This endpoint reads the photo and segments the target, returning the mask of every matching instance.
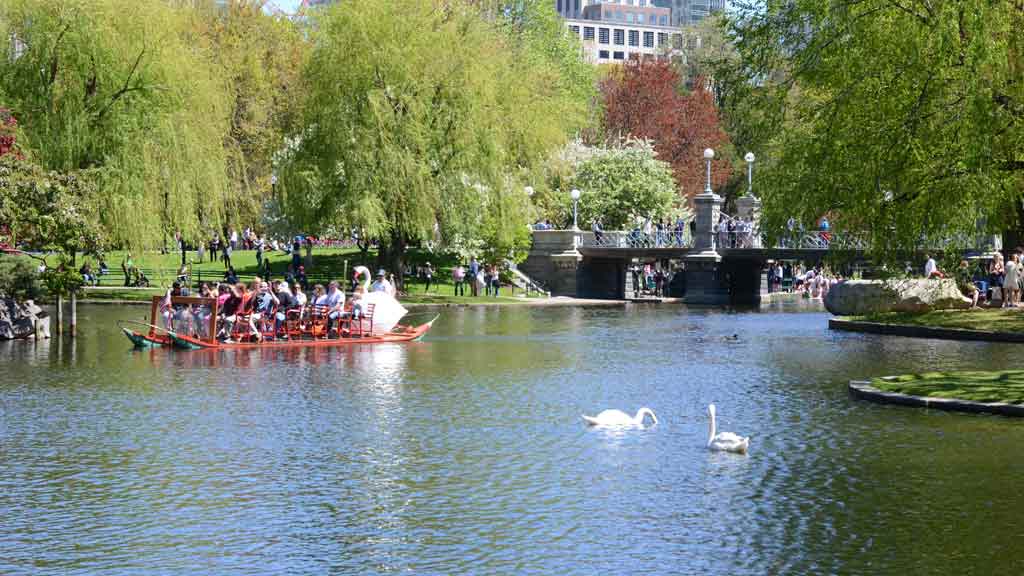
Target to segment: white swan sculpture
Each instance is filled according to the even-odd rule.
[[[736,434],[729,432],[716,433],[716,408],[714,404],[710,404],[708,407],[709,418],[709,437],[707,445],[708,449],[712,451],[721,451],[744,454],[748,452],[750,437],[742,437]]]
[[[644,427],[645,416],[649,415],[656,426],[658,421],[653,411],[646,407],[642,407],[637,412],[635,416],[631,416],[617,409],[611,409],[605,410],[595,416],[589,416],[583,415],[582,417],[590,426],[609,427]]]
[[[382,292],[370,292],[370,285],[371,274],[369,269],[364,266],[357,266],[353,268],[356,279],[364,275],[363,286],[363,294],[361,298],[363,305],[363,311],[367,312],[367,305],[374,304],[373,327],[373,334],[378,335],[390,332],[408,312],[392,295]]]

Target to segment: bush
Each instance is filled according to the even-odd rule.
[[[0,255],[0,295],[18,300],[35,299],[42,297],[45,293],[36,265],[30,258]]]

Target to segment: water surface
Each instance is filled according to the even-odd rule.
[[[621,308],[447,308],[425,342],[343,349],[215,352],[132,351],[117,330],[115,320],[141,318],[149,309],[130,307],[81,307],[82,334],[73,344],[0,342],[0,574],[528,574],[1013,574],[1024,569],[1020,556],[1024,430],[1018,420],[873,405],[849,398],[845,385],[851,378],[929,369],[1018,367],[1022,348],[1012,344],[966,343],[829,332],[825,314],[778,307],[748,313],[644,305]],[[632,412],[646,404],[662,422],[646,431],[610,432],[585,428],[579,415],[613,407]],[[707,453],[705,408],[715,401],[723,429],[754,436],[749,457]]]

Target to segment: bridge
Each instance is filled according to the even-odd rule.
[[[795,231],[774,246],[764,247],[759,233],[760,201],[751,195],[737,199],[737,216],[752,224],[753,232],[739,233],[718,232],[714,224],[720,221],[722,197],[706,192],[693,199],[696,213],[694,231],[664,231],[649,233],[637,231],[610,231],[597,234],[578,230],[534,230],[530,255],[521,267],[528,274],[544,283],[553,294],[598,298],[624,299],[628,293],[635,293],[629,268],[633,262],[669,261],[677,271],[668,291],[674,296],[684,296],[688,304],[757,304],[766,290],[765,265],[768,260],[793,260],[816,263],[828,254],[841,251],[854,260],[864,255],[864,245],[853,239],[836,237],[825,231]]]

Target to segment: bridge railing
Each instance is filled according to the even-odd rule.
[[[795,231],[785,235],[776,242],[775,248],[782,249],[813,250],[827,250],[831,249],[854,250],[863,250],[867,249],[867,243],[862,239],[848,235],[838,235],[828,231]]]
[[[658,248],[688,248],[692,246],[692,239],[687,231],[673,231],[666,231],[646,233],[638,231],[610,231],[598,233],[588,233],[582,235],[580,245],[584,247],[601,248],[639,249]]]

